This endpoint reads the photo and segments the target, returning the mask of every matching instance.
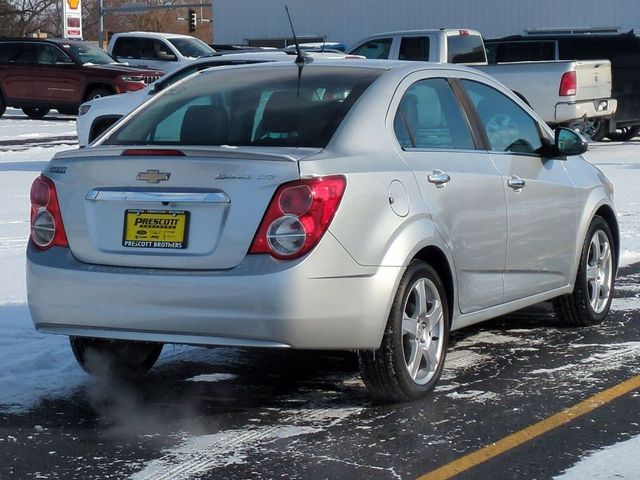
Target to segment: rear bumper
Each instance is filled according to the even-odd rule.
[[[238,267],[223,271],[187,271],[114,267],[85,264],[76,260],[67,248],[53,248],[43,253],[29,246],[27,253],[27,280],[29,308],[36,328],[41,332],[118,339],[201,345],[221,345],[283,347],[306,349],[371,349],[379,347],[396,286],[402,272],[402,267],[362,267],[355,262],[328,232],[315,251],[297,263],[277,261],[266,255],[248,256]]]
[[[613,116],[617,109],[617,100],[613,99],[599,99],[597,100],[580,102],[560,103],[556,105],[555,114],[555,123],[562,124],[586,118],[609,118]]]

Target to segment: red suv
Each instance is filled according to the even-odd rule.
[[[0,38],[0,117],[8,106],[21,108],[26,115],[33,118],[43,117],[53,108],[64,114],[76,114],[81,103],[94,98],[141,89],[164,74],[160,71],[129,67],[118,62],[102,50],[86,42],[62,39]]]

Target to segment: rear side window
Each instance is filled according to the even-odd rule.
[[[466,80],[461,81],[470,97],[488,137],[492,151],[531,154],[536,154],[542,146],[541,134],[536,121],[528,114],[509,98],[493,88],[478,82]]]
[[[103,144],[128,145],[235,145],[250,146],[325,147],[352,106],[360,96],[384,71],[379,69],[346,67],[304,67],[300,77],[298,67],[290,65],[274,67],[266,66],[251,70],[227,69],[208,71],[168,88],[109,137]]]
[[[136,38],[120,37],[116,39],[115,44],[113,50],[113,57],[129,58],[133,58],[135,59],[140,58],[140,48],[139,39]]]
[[[0,61],[15,63],[36,63],[37,55],[36,44],[32,43],[4,43],[0,44]]]
[[[463,63],[467,64],[476,63],[482,63],[486,62],[486,56],[481,36],[476,35],[449,35],[447,38],[448,63]]]
[[[404,148],[475,149],[474,143],[466,120],[448,82],[444,78],[422,80],[415,83],[409,88],[403,96],[394,121],[394,129],[399,142]]]
[[[401,42],[399,56],[399,60],[424,61],[429,61],[429,49],[430,43],[428,37],[404,37]]]
[[[392,38],[381,38],[371,40],[359,46],[349,53],[356,55],[360,55],[370,59],[388,59],[392,42]]]

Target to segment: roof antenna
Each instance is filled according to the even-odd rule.
[[[285,8],[290,25],[296,49],[296,53],[297,55],[295,61],[296,64],[304,64],[306,61],[305,57],[302,53],[302,51],[294,29],[289,11],[288,7],[285,3]]]

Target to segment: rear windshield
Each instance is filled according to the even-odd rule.
[[[116,145],[213,145],[311,147],[324,148],[353,104],[359,97],[384,70],[366,68],[322,66],[305,66],[300,73],[296,65],[275,67],[264,65],[256,68],[236,68],[208,70],[169,88],[112,134],[103,144]]]
[[[185,57],[196,58],[209,55],[214,54],[215,50],[210,47],[199,39],[191,38],[169,38],[168,41]]]
[[[451,35],[447,37],[448,59],[448,63],[461,63],[465,64],[478,63],[486,63],[486,55],[481,37],[477,35]]]

